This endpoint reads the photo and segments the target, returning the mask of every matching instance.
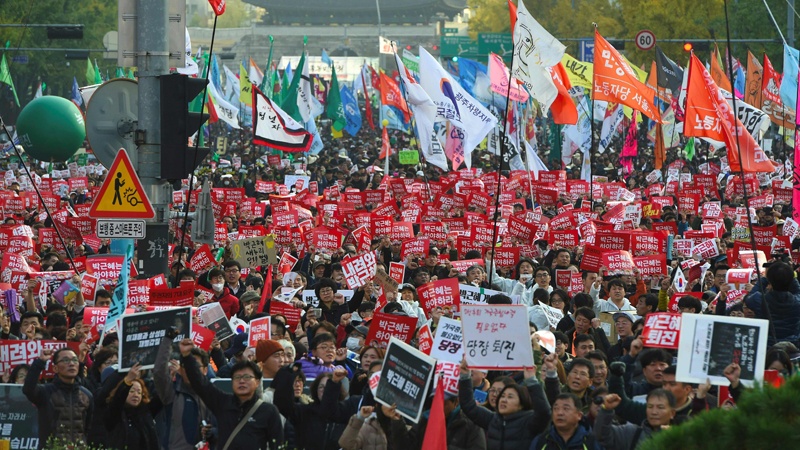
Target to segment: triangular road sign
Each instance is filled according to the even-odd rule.
[[[88,215],[94,218],[117,218],[150,219],[154,218],[155,214],[151,204],[144,190],[125,149],[120,149],[97,196],[94,200]]]

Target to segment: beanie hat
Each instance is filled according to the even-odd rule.
[[[256,349],[255,353],[257,362],[262,362],[264,361],[275,353],[279,351],[285,351],[282,345],[276,341],[270,339],[268,340],[260,340],[257,342]]]

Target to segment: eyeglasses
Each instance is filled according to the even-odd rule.
[[[77,364],[79,363],[79,359],[77,358],[66,358],[62,359],[57,362],[58,364],[62,363],[71,364]]]
[[[535,277],[540,278],[545,278],[549,277],[549,274],[545,273],[540,273],[535,275],[537,276]]]
[[[226,273],[230,273],[239,272],[239,269],[235,268],[231,268],[223,270]]]
[[[248,381],[252,380],[256,378],[254,375],[236,375],[232,377],[232,380],[237,381]]]
[[[319,292],[320,292],[320,294],[333,292],[333,289],[329,287],[325,287],[327,288],[321,288]]]

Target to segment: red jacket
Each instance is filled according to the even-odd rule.
[[[239,299],[231,293],[227,287],[224,287],[222,293],[219,297],[215,296],[214,300],[219,302],[228,319],[229,319],[239,311],[240,307],[239,303]]]

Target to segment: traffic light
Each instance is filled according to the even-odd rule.
[[[694,52],[701,51],[707,51],[711,48],[709,42],[705,41],[685,41],[683,45],[683,50],[687,52],[696,51]]]
[[[168,180],[179,180],[187,177],[189,173],[193,172],[197,164],[201,163],[209,153],[209,147],[198,147],[196,158],[194,152],[194,146],[189,146],[188,141],[209,118],[208,114],[190,111],[189,103],[204,91],[208,80],[201,78],[194,78],[179,74],[159,75],[160,87],[161,145],[160,159],[161,163],[161,178]]]
[[[683,45],[683,50],[687,52],[691,52],[694,48],[694,46],[692,42],[685,42]]]

